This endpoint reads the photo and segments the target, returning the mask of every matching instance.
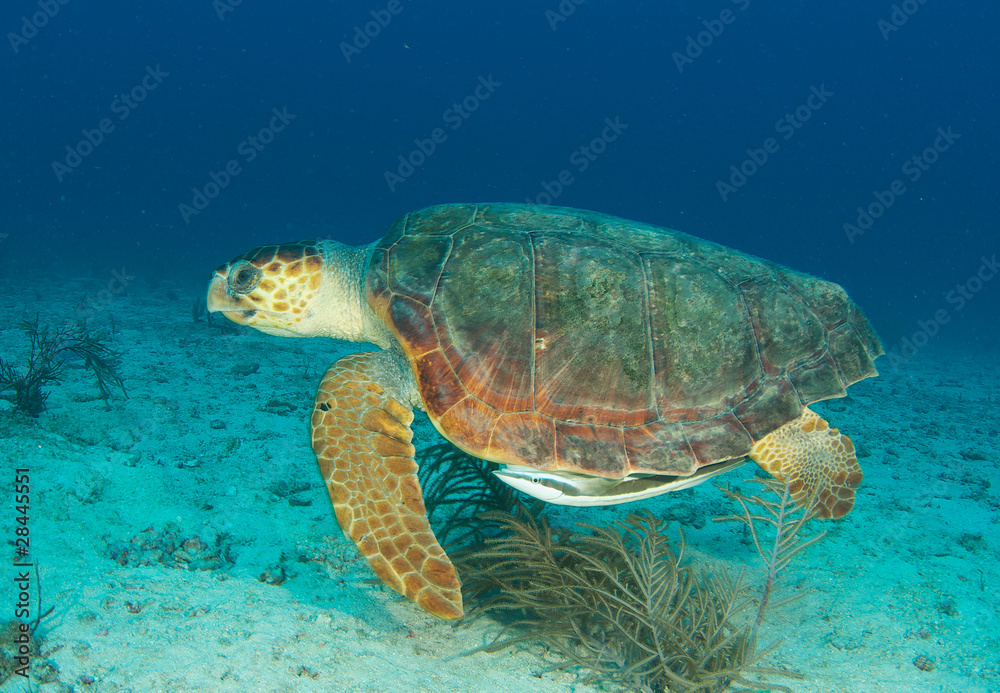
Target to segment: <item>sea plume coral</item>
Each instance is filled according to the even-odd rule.
[[[747,627],[737,625],[733,618],[749,604],[741,577],[732,580],[725,572],[699,573],[682,560],[684,551],[683,537],[675,550],[661,530],[663,522],[646,513],[629,515],[627,519],[602,528],[578,523],[587,533],[550,526],[544,518],[538,522],[521,509],[516,515],[488,514],[508,531],[503,537],[489,541],[487,547],[461,558],[459,566],[471,601],[480,603],[479,613],[498,613],[513,617],[503,633],[484,650],[496,651],[524,641],[541,641],[565,660],[561,666],[580,665],[597,678],[612,680],[645,691],[721,691],[741,678],[741,672],[754,660]]]
[[[457,533],[448,550],[464,583],[463,593],[469,612],[464,625],[488,614],[505,624],[496,639],[476,651],[496,652],[516,645],[543,644],[559,661],[551,668],[582,667],[591,679],[609,680],[643,692],[717,693],[756,690],[791,691],[774,678],[803,678],[798,672],[761,667],[758,662],[780,643],[759,650],[758,635],[766,610],[792,601],[772,599],[779,572],[799,553],[823,538],[823,533],[804,540],[799,532],[814,515],[812,503],[795,504],[787,485],[772,479],[752,479],[764,487],[765,494],[748,496],[728,487],[719,488],[743,513],[714,519],[742,521],[767,570],[758,600],[754,598],[742,572],[734,578],[722,569],[698,570],[686,558],[683,532],[675,543],[665,535],[666,522],[645,511],[601,527],[577,522],[574,529],[551,525],[538,504],[527,510],[504,486],[496,486],[489,467],[446,444],[423,451],[421,463],[429,516],[439,509],[445,520],[436,527],[439,537]]]
[[[62,381],[64,367],[67,357],[75,356],[83,360],[84,367],[93,372],[102,398],[106,404],[111,395],[112,387],[121,389],[122,393],[126,394],[120,371],[120,354],[106,345],[102,340],[81,327],[61,327],[52,332],[46,327],[40,327],[37,316],[33,322],[22,321],[20,328],[30,339],[30,350],[25,372],[23,374],[8,361],[0,359],[0,391],[13,388],[15,404],[19,410],[35,418],[44,410],[48,394],[42,388]]]

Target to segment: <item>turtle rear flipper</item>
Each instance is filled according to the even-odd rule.
[[[438,542],[428,522],[417,475],[410,425],[414,418],[411,410],[385,392],[381,384],[386,352],[367,352],[343,357],[328,370],[319,388],[312,416],[312,436],[313,446],[341,528],[354,542],[382,581],[431,613],[447,619],[463,616],[461,586],[453,566]]]
[[[855,455],[855,450],[850,438],[829,426],[826,421],[807,408],[803,408],[801,417],[787,423],[758,441],[748,456],[778,480],[788,483],[794,502],[809,505],[815,496],[816,517],[841,519],[853,508],[856,488],[860,485],[863,475]]]

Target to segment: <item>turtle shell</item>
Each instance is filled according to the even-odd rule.
[[[745,456],[757,440],[799,415],[804,404],[844,395],[846,386],[876,373],[872,360],[883,351],[874,330],[839,286],[680,232],[581,210],[514,204],[461,204],[430,207],[399,218],[375,248],[366,277],[366,298],[373,311],[394,333],[409,360],[430,420],[444,436],[472,455],[492,461],[617,478],[634,473],[689,475],[701,466]]]

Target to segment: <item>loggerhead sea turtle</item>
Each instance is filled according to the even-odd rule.
[[[423,409],[443,437],[476,457],[508,465],[504,479],[550,501],[592,504],[620,502],[690,485],[749,457],[779,480],[788,480],[796,497],[818,496],[821,516],[839,518],[851,510],[862,475],[851,442],[805,406],[845,394],[845,386],[877,373],[872,360],[884,352],[870,324],[839,286],[679,232],[581,210],[513,204],[449,204],[416,211],[397,220],[379,242],[357,248],[326,240],[259,247],[217,268],[208,289],[208,309],[272,335],[332,338],[374,344],[381,349],[342,357],[322,377],[312,415],[312,443],[340,525],[383,582],[434,614],[449,619],[463,615],[459,578],[427,522],[411,439],[412,408]]]

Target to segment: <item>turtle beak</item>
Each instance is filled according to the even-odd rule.
[[[226,277],[217,273],[210,282],[207,297],[207,309],[209,313],[222,312],[225,317],[238,324],[245,325],[258,312],[239,296],[231,296],[228,291],[228,283]]]

